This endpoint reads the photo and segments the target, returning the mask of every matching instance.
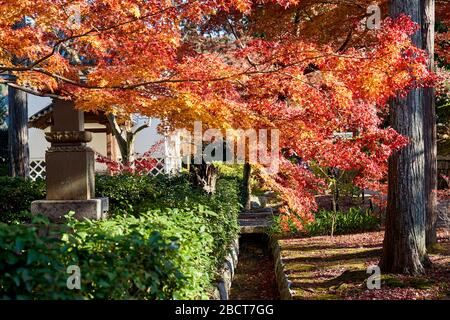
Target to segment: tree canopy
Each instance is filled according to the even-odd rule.
[[[17,86],[75,101],[77,108],[90,111],[101,110],[118,114],[136,112],[168,120],[173,128],[190,128],[195,120],[201,120],[205,128],[276,128],[280,130],[280,146],[322,166],[356,170],[355,184],[362,187],[374,187],[385,176],[387,160],[392,151],[408,142],[391,128],[382,126],[388,99],[398,94],[404,95],[410,88],[429,85],[435,78],[426,69],[426,54],[411,44],[410,37],[418,28],[406,15],[393,20],[386,16],[385,3],[380,3],[384,16],[380,29],[367,28],[368,7],[373,1],[262,0],[258,1],[240,0],[121,0],[91,1],[9,0],[0,2],[3,14],[0,18],[0,73],[10,72],[17,76]],[[269,185],[284,196],[294,220],[300,225],[302,219],[312,219],[311,210],[315,207],[313,193],[324,184],[309,171],[282,159],[281,171],[273,176],[261,169],[261,174]],[[346,140],[333,138],[334,132],[354,132],[353,138]]]

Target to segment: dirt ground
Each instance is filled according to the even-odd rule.
[[[295,293],[295,299],[423,299],[450,299],[450,247],[449,234],[441,229],[438,234],[439,242],[435,249],[428,254],[433,264],[425,275],[413,277],[401,275],[387,274],[381,274],[381,289],[368,290],[367,285],[367,278],[371,275],[366,272],[368,267],[378,264],[382,248],[383,232],[373,232],[331,237],[327,236],[306,238],[283,239],[279,240],[286,271],[289,279],[292,283],[292,288]]]
[[[275,277],[273,259],[267,244],[267,239],[261,235],[242,235],[240,242],[240,254],[235,276],[233,280],[230,295],[230,299],[235,300],[274,300],[279,298]]]

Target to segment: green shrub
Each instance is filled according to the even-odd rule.
[[[216,164],[219,170],[219,177],[223,180],[234,181],[234,182],[238,188],[237,193],[239,198],[238,199],[241,207],[244,207],[246,199],[244,187],[244,180],[243,175],[244,165],[238,164],[232,165],[228,165],[220,163]],[[252,176],[250,182],[252,185],[252,190],[254,194],[256,188],[253,186],[257,183],[256,179]]]
[[[0,223],[0,298],[5,299],[153,299],[192,298],[199,296],[189,291],[189,283],[177,267],[184,258],[177,239],[164,236],[159,232],[154,231],[155,226],[150,219],[123,218],[103,221],[81,221],[70,220],[68,224],[68,232],[59,226],[39,223],[33,227],[21,225],[8,225]],[[67,281],[70,274],[66,273],[67,266],[78,265],[81,273],[81,290],[68,290]],[[57,231],[43,236],[42,231],[49,228]]]
[[[0,176],[0,222],[11,223],[15,221],[20,222],[30,222],[30,216],[29,212],[32,201],[45,198],[46,193],[45,182],[42,180],[33,181],[28,179],[27,180],[20,178],[13,178],[5,176]]]
[[[97,175],[95,183],[96,188],[95,192],[97,197],[109,197],[110,215],[113,215],[124,210],[128,211],[132,210],[134,206],[147,199],[154,199],[154,194],[159,191],[155,187],[154,178],[140,175],[125,174],[121,175],[111,176],[101,175]]]
[[[214,239],[213,257],[218,267],[222,264],[227,253],[229,244],[237,237],[239,230],[237,218],[241,208],[239,192],[241,183],[233,175],[220,178],[217,182],[216,193],[212,195],[205,194],[202,190],[191,186],[187,174],[180,174],[172,177],[162,175],[151,177],[127,175],[119,176],[103,176],[97,178],[96,187],[97,196],[108,196],[110,203],[110,216],[132,215],[139,217],[149,211],[158,210],[162,211],[166,210],[192,211],[202,207],[206,211],[216,213],[207,217],[207,223],[213,226],[211,233]]]
[[[207,293],[210,289],[215,276],[217,258],[218,258],[215,248],[215,243],[213,235],[213,231],[217,226],[210,224],[210,218],[216,216],[216,213],[208,210],[201,205],[197,208],[180,210],[180,209],[153,210],[143,214],[138,218],[134,218],[141,223],[145,221],[150,224],[165,237],[178,239],[179,245],[179,254],[173,262],[183,274],[186,280],[178,289],[175,293],[175,298],[180,299],[204,299],[208,297]]]
[[[101,221],[77,221],[70,218],[66,226],[70,232],[61,232],[55,237],[37,237],[35,228],[27,228],[21,225],[13,225],[8,234],[5,223],[0,229],[1,259],[8,262],[6,255],[18,255],[22,258],[13,263],[0,265],[0,272],[8,272],[8,281],[0,282],[0,297],[8,298],[59,299],[73,298],[80,299],[194,299],[207,298],[218,269],[222,265],[230,244],[237,236],[239,229],[237,219],[240,208],[238,192],[239,184],[234,178],[218,180],[216,194],[208,195],[190,185],[187,176],[182,174],[174,177],[160,176],[153,178],[129,175],[119,176],[97,176],[97,196],[109,196],[111,206],[110,219]],[[70,265],[78,265],[81,270],[81,291],[66,289],[66,268]],[[20,247],[19,253],[15,252],[15,237],[21,238],[24,233],[26,246]],[[27,261],[27,254],[37,251],[41,253],[34,261]],[[27,274],[32,274],[34,280],[28,279]],[[47,285],[52,292],[47,292]],[[54,284],[48,285],[47,280]]]
[[[71,263],[80,267],[82,288],[80,292],[83,298],[108,299],[176,299],[185,297],[186,287],[190,285],[185,276],[180,271],[179,266],[183,267],[180,262],[183,258],[179,243],[178,238],[161,234],[166,230],[162,231],[149,215],[138,218],[132,216],[124,217],[118,216],[112,219],[101,221],[80,221],[70,220],[69,225],[74,232],[66,233],[63,237],[63,245],[73,254]]]
[[[240,181],[233,176],[220,177],[217,182],[216,193],[212,195],[205,194],[202,190],[191,186],[187,174],[180,174],[175,176],[160,175],[155,177],[117,176],[113,177],[105,176],[97,180],[97,195],[108,196],[110,200],[110,215],[116,217],[133,215],[137,218],[147,217],[149,213],[154,221],[160,221],[155,230],[160,231],[164,229],[167,235],[174,233],[173,235],[179,237],[181,230],[193,228],[199,232],[197,235],[190,233],[189,238],[195,239],[199,236],[204,237],[212,236],[212,245],[211,250],[201,269],[203,280],[198,276],[194,282],[204,289],[207,283],[211,282],[215,276],[211,273],[222,266],[230,244],[239,234],[238,215],[241,208],[239,192],[240,188]],[[202,250],[195,251],[195,244],[187,244],[181,248],[193,247],[192,251],[186,253],[186,257],[193,259],[198,259],[197,264],[201,262]],[[191,267],[193,272],[199,268],[195,265],[183,264],[179,269],[188,274],[188,278],[192,280],[195,276],[190,274]],[[193,212],[198,218],[192,218]],[[200,225],[202,230],[197,229]],[[127,193],[127,197],[122,195]]]
[[[187,176],[180,175],[175,177],[169,178],[161,176],[153,180],[159,187],[158,191],[144,201],[135,204],[133,208],[128,211],[137,216],[148,211],[157,210],[171,210],[186,211],[190,212],[199,208],[207,212],[212,213],[206,217],[205,224],[212,226],[209,233],[213,236],[214,242],[213,257],[217,267],[221,266],[228,251],[228,248],[232,241],[237,237],[239,232],[238,217],[241,207],[239,195],[239,183],[233,179],[220,179],[217,181],[216,192],[214,195],[205,194],[202,190],[192,187],[189,183]]]
[[[370,231],[377,230],[380,225],[380,219],[368,210],[365,211],[359,208],[351,208],[346,212],[337,211],[336,215],[335,228],[334,234],[347,234]],[[331,234],[332,225],[334,213],[333,211],[321,210],[315,213],[315,220],[304,225],[304,230],[300,231],[296,228],[295,224],[288,220],[287,223],[290,233],[299,233],[310,236],[329,235]],[[279,234],[285,232],[281,226],[281,220],[279,216],[274,217],[274,223],[271,228],[270,232],[274,234]]]
[[[379,226],[380,222],[378,217],[374,216],[371,212],[367,210],[365,211],[359,208],[350,208],[348,212],[337,212],[336,217],[335,230],[334,234],[348,234],[376,230]],[[331,233],[332,223],[334,213],[331,211],[321,210],[315,214],[315,220],[312,222],[305,225],[306,232],[310,235],[327,235]]]
[[[237,164],[235,165],[229,165],[221,163],[218,163],[214,165],[218,167],[220,177],[226,179],[234,179],[240,181],[244,180],[243,179],[243,171],[244,165]]]
[[[73,297],[73,293],[69,290],[61,290],[66,287],[66,277],[60,242],[56,237],[43,237],[38,235],[38,228],[43,226],[39,223],[34,227],[30,227],[18,224],[14,225],[0,224],[0,299],[61,299]]]

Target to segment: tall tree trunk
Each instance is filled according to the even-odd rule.
[[[243,170],[243,181],[244,201],[244,208],[247,212],[251,210],[251,180],[250,182],[251,174],[251,165],[249,162],[245,162]]]
[[[436,222],[437,218],[436,205],[437,173],[437,158],[436,135],[436,121],[435,98],[435,92],[434,88],[424,88],[423,103],[424,125],[424,141],[425,163],[425,186],[426,208],[426,243],[427,247],[431,246],[436,243]],[[422,28],[422,48],[429,53],[428,66],[429,70],[434,70],[434,38],[435,16],[435,0],[421,0]]]
[[[9,175],[12,177],[20,177],[27,178],[29,175],[29,158],[28,135],[28,120],[27,93],[9,86],[8,89],[8,104],[9,114],[8,137],[9,161]]]
[[[388,191],[388,203],[386,217],[386,224],[382,258],[380,264],[384,272],[419,274],[424,272],[424,264],[427,260],[425,241],[426,206],[424,172],[425,166],[423,122],[423,112],[422,108],[423,96],[423,89],[411,90],[405,99],[398,97],[392,100],[390,109],[391,121],[392,126],[401,134],[409,137],[410,141],[406,147],[399,151],[394,153],[389,160]],[[420,0],[391,0],[391,15],[395,17],[402,13],[409,15],[417,23],[421,24],[421,9]],[[422,45],[422,36],[420,30],[412,38],[415,45],[419,47]]]

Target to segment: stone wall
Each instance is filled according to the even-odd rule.
[[[239,238],[236,238],[232,243],[229,248],[229,252],[225,260],[223,267],[221,271],[221,275],[220,279],[217,283],[216,287],[213,293],[211,298],[215,300],[229,300],[229,295],[232,282],[234,276],[238,261],[239,247]]]
[[[290,289],[291,285],[291,281],[287,277],[285,270],[285,265],[282,258],[281,253],[281,249],[277,239],[271,238],[269,242],[270,248],[272,252],[273,257],[275,266],[275,273],[277,285],[281,300],[293,300],[293,294]]]

